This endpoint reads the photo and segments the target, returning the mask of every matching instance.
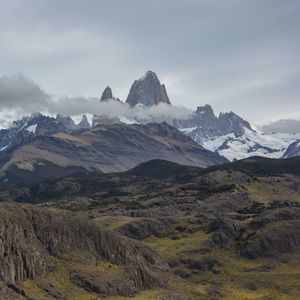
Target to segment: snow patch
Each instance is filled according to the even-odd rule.
[[[6,146],[4,146],[0,148],[0,152],[5,150],[8,146],[7,144]]]
[[[33,125],[32,125],[27,128],[26,129],[26,130],[35,134],[37,126],[37,124]]]
[[[196,127],[186,128],[181,129],[179,130],[185,134],[191,133],[193,131],[198,128],[197,125]]]
[[[244,127],[244,134],[238,137],[233,133],[217,137],[205,138],[198,136],[194,137],[194,140],[210,151],[217,152],[231,161],[235,159],[244,159],[253,156],[260,156],[272,158],[282,158],[289,145],[300,139],[300,134],[285,134],[281,133],[265,134],[252,131]],[[181,130],[184,133],[188,135],[198,128],[186,128]]]
[[[132,124],[138,124],[138,122],[136,120],[127,118],[128,117],[122,116],[117,117],[119,118],[119,121],[125,124],[131,125]]]

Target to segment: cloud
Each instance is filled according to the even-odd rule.
[[[296,133],[300,133],[300,120],[287,119],[283,119],[268,124],[261,127],[260,130],[264,132],[272,132],[287,133],[291,134]]]
[[[172,122],[173,119],[178,119],[185,120],[191,117],[193,111],[183,106],[172,106],[162,103],[156,106],[147,107],[138,105],[133,108],[130,107],[127,103],[114,100],[110,100],[105,102],[100,102],[100,100],[96,98],[86,98],[82,97],[68,98],[66,97],[48,103],[47,110],[50,114],[54,114],[59,113],[75,117],[84,114],[93,114],[101,116],[106,116],[112,118],[116,118],[120,116],[123,116],[130,119],[134,119],[140,121],[162,122],[163,121]]]
[[[7,110],[11,109],[28,113],[37,110],[41,110],[47,106],[52,99],[41,89],[39,85],[29,78],[22,74],[15,74],[11,76],[6,76],[0,77],[0,110]]]
[[[104,1],[90,0],[89,5],[79,0],[46,0],[42,1],[28,0],[11,0],[2,3],[0,13],[0,39],[1,49],[0,62],[2,75],[22,71],[37,79],[42,86],[55,95],[81,96],[97,95],[108,85],[112,86],[115,95],[124,100],[133,81],[149,69],[157,72],[166,86],[172,103],[178,105],[182,104],[191,108],[208,103],[215,107],[218,112],[232,110],[253,122],[280,117],[298,109],[300,101],[299,76],[300,62],[299,58],[300,44],[300,1],[290,0],[247,0],[243,1],[233,0],[220,1],[214,0],[170,0],[132,1],[116,0]]]
[[[54,97],[47,93],[34,81],[22,74],[17,74],[10,76],[4,76],[0,78],[0,127],[7,127],[12,121],[35,112],[40,112],[54,116],[58,113],[71,116],[76,118],[84,114],[93,115],[107,116],[111,118],[115,118],[122,116],[131,119],[143,121],[147,120],[160,122],[165,121],[171,122],[174,118],[179,119],[187,119],[191,116],[192,112],[189,108],[161,104],[157,106],[149,107],[137,106],[132,108],[124,102],[113,100],[102,102],[97,98],[93,97]]]

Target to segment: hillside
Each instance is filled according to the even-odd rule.
[[[142,125],[129,125],[123,124],[99,125],[91,129],[70,131],[59,128],[49,133],[45,121],[51,129],[54,121],[50,118],[41,117],[44,121],[42,131],[38,122],[36,126],[36,132],[31,134],[25,139],[4,151],[0,152],[0,173],[2,185],[11,186],[16,186],[26,185],[52,177],[59,177],[78,172],[114,172],[125,171],[143,162],[154,159],[166,159],[184,165],[189,165],[201,167],[205,167],[226,162],[226,159],[215,153],[208,151],[174,128],[166,123]]]
[[[254,299],[298,299],[300,295],[300,238],[300,178],[298,173],[300,162],[298,158],[282,160],[253,158],[242,161],[204,169],[187,167],[160,160],[148,161],[125,173],[78,174],[58,179],[49,180],[29,188],[1,192],[2,199],[19,202],[31,202],[44,209],[67,209],[78,215],[87,217],[92,222],[134,240],[141,241],[159,253],[160,257],[168,264],[176,286],[184,294],[177,299],[242,299],[250,295]],[[158,288],[151,288],[149,299],[155,299],[156,295],[167,299],[172,288],[166,286]],[[143,299],[143,293],[132,299]]]

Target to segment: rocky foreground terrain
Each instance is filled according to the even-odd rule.
[[[251,158],[245,160],[206,169],[184,166],[161,160],[155,160],[144,163],[131,170],[122,173],[92,174],[78,174],[50,180],[28,187],[1,190],[0,198],[7,203],[0,204],[1,223],[0,266],[2,299],[129,299],[221,299],[300,299],[300,158],[278,160],[259,158]]]

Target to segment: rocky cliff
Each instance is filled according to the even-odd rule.
[[[138,80],[134,81],[126,101],[132,107],[138,104],[143,104],[141,105],[148,106],[157,105],[161,103],[171,104],[167,94],[165,86],[161,84],[156,74],[152,71],[148,71],[143,77]]]
[[[166,273],[168,269],[167,265],[163,263],[155,252],[146,246],[130,240],[110,231],[105,230],[86,218],[80,217],[68,212],[50,209],[38,208],[28,205],[0,204],[0,281],[2,282],[1,299],[16,299],[22,297],[27,299],[25,291],[18,284],[29,279],[35,281],[40,279],[51,273],[55,274],[57,266],[64,264],[72,284],[79,286],[85,290],[107,296],[132,296],[139,291],[156,287],[162,287],[166,285]],[[96,265],[111,263],[119,271],[114,273],[114,281],[109,281],[109,270],[104,271]],[[11,292],[15,293],[15,297],[7,298]],[[43,284],[47,283],[47,278],[43,280]],[[51,289],[55,291],[55,285]]]

